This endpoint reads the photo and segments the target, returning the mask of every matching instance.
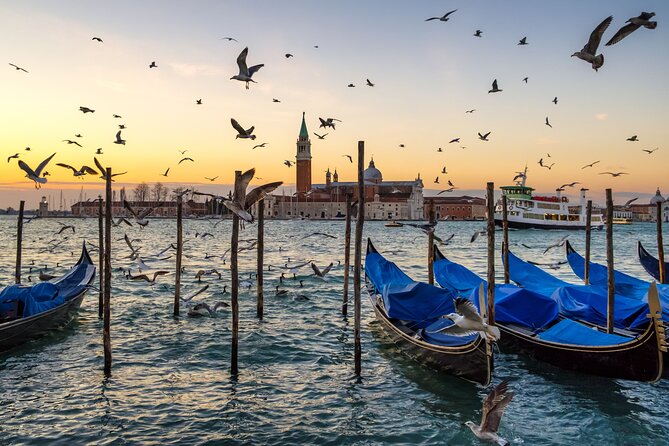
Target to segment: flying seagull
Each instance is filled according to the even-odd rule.
[[[355,86],[355,85],[351,83],[347,85],[347,87],[352,88],[356,87]]]
[[[555,98],[551,101],[556,105],[557,105],[558,101],[558,98],[557,97],[553,97]]]
[[[652,154],[654,152],[658,150],[658,148],[654,148],[656,149],[642,149],[642,151],[649,153],[647,154]]]
[[[552,128],[552,126],[549,121],[549,119],[547,116],[545,119],[545,125],[551,128]]]
[[[465,425],[469,427],[474,434],[478,439],[487,441],[501,445],[509,445],[507,441],[497,435],[498,428],[505,409],[512,400],[514,393],[508,391],[508,381],[503,381],[493,389],[483,402],[482,415],[480,425],[476,425],[473,421],[465,421]]]
[[[197,99],[196,101],[196,105],[202,105],[202,99]]]
[[[131,280],[143,280],[149,283],[154,283],[159,276],[165,275],[169,274],[169,271],[162,270],[158,270],[158,271],[153,272],[152,278],[150,280],[147,274],[140,274],[133,276],[132,276],[127,277]]]
[[[122,118],[122,116],[117,114],[113,114],[113,118],[117,118],[118,119]]]
[[[559,247],[563,246],[565,244],[568,237],[568,235],[566,236],[564,236],[556,242],[550,245],[544,250],[543,254],[545,254],[550,250]]]
[[[517,45],[525,45],[529,44],[527,42],[527,37],[522,37],[524,38],[520,39]]]
[[[41,176],[42,172],[46,166],[55,155],[57,153],[54,153],[39,164],[37,168],[33,171],[26,163],[19,159],[18,163],[19,167],[26,172],[26,177],[34,181],[35,183],[35,188],[38,189],[42,186],[40,185],[47,183],[47,179]]]
[[[264,143],[256,145],[255,144],[252,148],[252,150],[256,148],[263,148],[269,143],[264,142]]]
[[[15,153],[17,154],[12,155],[7,158],[7,159],[8,164],[10,160],[13,159],[18,159],[19,157],[19,153]]]
[[[578,184],[582,184],[579,182],[573,182],[569,183],[566,183],[560,186],[559,189],[562,189],[566,187],[573,187]]]
[[[170,168],[167,168],[165,172],[159,175],[165,176],[163,177],[167,177],[169,172]]]
[[[58,163],[55,165],[62,167],[72,170],[74,176],[76,177],[80,177],[86,175],[86,174],[97,175],[97,171],[88,166],[84,165],[79,169],[78,170],[75,168],[67,164],[62,163]]]
[[[451,143],[458,143],[460,142],[460,138],[458,137],[456,138],[455,138],[449,141],[449,145]]]
[[[295,163],[288,160],[285,160],[284,163],[286,166],[290,168],[290,167]]]
[[[366,85],[370,87],[374,87],[376,85],[370,81],[371,80],[367,78],[366,81]]]
[[[13,67],[17,70],[23,71],[27,73],[29,72],[27,70],[12,63],[9,63],[9,65]]]
[[[475,37],[482,37],[482,31],[480,30],[476,30],[474,34]]]
[[[630,137],[625,140],[633,142],[637,142],[639,141],[637,135],[634,135]]]
[[[152,61],[149,66],[149,68],[156,68],[157,66],[155,61]]]
[[[627,201],[623,206],[624,208],[628,208],[631,204],[632,203],[638,199],[640,197],[636,197]]]
[[[101,43],[104,41],[101,38],[97,37],[93,37],[92,39],[93,41],[97,41]]]
[[[629,174],[625,172],[609,172],[608,171],[599,173],[600,175],[604,174],[608,174],[612,176],[613,177],[620,177],[618,176]]]
[[[444,22],[448,21],[449,19],[449,15],[457,11],[457,10],[458,9],[447,12],[447,13],[440,17],[432,17],[425,20],[426,21],[438,20]]]
[[[94,113],[95,111],[95,110],[88,108],[90,107],[80,106],[79,109],[81,111],[85,114],[88,113]]]
[[[491,132],[488,132],[484,134],[481,134],[479,131],[478,135],[480,140],[485,141],[490,141],[487,139]]]
[[[319,117],[320,123],[319,128],[325,128],[330,127],[334,130],[336,130],[334,121],[341,122],[340,120],[334,118],[330,118],[324,119]]]
[[[216,180],[219,177],[217,176],[213,177],[203,177],[206,179],[212,182]]]
[[[101,174],[100,178],[106,181],[106,170],[97,159],[98,158],[94,157],[94,162],[99,170]],[[114,182],[114,177],[117,176],[122,175],[128,173],[126,172],[122,172],[118,173],[113,173],[111,176],[111,181]]]
[[[140,225],[141,228],[144,228],[150,222],[145,218],[155,210],[154,206],[144,209],[140,212],[135,211],[128,202],[124,198],[123,202],[123,206],[130,212],[134,219],[136,223]]]
[[[178,165],[185,161],[189,161],[193,162],[195,161],[191,158],[189,157],[185,157],[181,159],[178,163]]]
[[[237,64],[239,68],[239,74],[231,77],[231,80],[235,79],[246,83],[246,89],[249,89],[249,82],[256,82],[252,78],[253,74],[257,71],[264,66],[264,64],[260,64],[249,67],[247,67],[246,59],[248,52],[248,46],[242,50],[237,59]]]
[[[225,40],[230,41],[238,42],[238,40],[232,37],[222,37],[221,40]]]
[[[342,155],[343,157],[347,157],[352,164],[353,162],[353,160],[351,155]]]
[[[494,93],[504,91],[500,89],[499,90],[497,80],[495,79],[492,84],[492,89],[487,92],[490,93]]]
[[[286,53],[285,56],[287,58],[294,57],[294,55],[290,53]]]
[[[246,139],[250,139],[254,140],[257,136],[252,134],[254,130],[254,126],[250,127],[247,131],[233,118],[231,118],[231,123],[234,129],[237,130],[238,134],[236,135],[236,139],[239,138]]]
[[[596,55],[597,49],[600,43],[603,34],[609,26],[613,18],[612,16],[609,16],[600,23],[592,32],[588,41],[581,51],[573,53],[571,57],[575,56],[582,60],[591,63],[592,68],[596,71],[604,65],[604,58],[603,54]]]
[[[311,265],[312,270],[313,270],[315,275],[320,278],[326,281],[329,279],[324,276],[333,268],[333,264],[332,262],[326,267],[321,271],[317,266],[316,264],[312,262]]]
[[[586,165],[581,168],[582,169],[584,169],[588,167],[592,167],[596,164],[600,162],[599,160],[597,161],[596,161],[592,163]]]
[[[454,300],[456,313],[451,313],[441,317],[452,320],[453,324],[436,331],[446,334],[457,336],[467,336],[478,333],[484,338],[496,341],[500,338],[500,333],[499,328],[487,324],[480,315],[472,302],[465,298],[459,297]]]
[[[62,141],[67,143],[68,144],[74,144],[80,147],[83,147],[76,141],[75,141],[67,139],[68,140],[62,140]]]
[[[465,113],[472,113],[476,111],[476,109],[472,109],[465,111]]]
[[[320,135],[314,132],[314,135],[318,137],[318,139],[322,139],[321,140],[325,139],[325,137],[329,134],[327,133],[326,133],[322,135]]]
[[[126,141],[127,140],[122,139],[121,136],[121,130],[119,130],[116,134],[116,140],[113,142],[116,144],[125,145]]]
[[[272,102],[275,103],[280,103],[281,101],[275,98],[273,98]]]
[[[616,33],[606,44],[606,46],[614,45],[642,26],[648,29],[655,29],[657,25],[656,21],[649,21],[656,14],[653,12],[643,12],[637,17],[631,18],[625,22],[628,24],[619,29]]]

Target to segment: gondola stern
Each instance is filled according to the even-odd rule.
[[[377,253],[378,255],[378,251],[373,244],[370,237],[369,239],[368,237],[367,243],[367,247],[366,254]]]
[[[435,262],[439,260],[444,260],[446,259],[445,255],[441,252],[436,244],[434,245],[433,254],[434,260]]]
[[[576,253],[575,249],[574,249],[569,241],[570,240],[566,240],[565,245],[566,254],[568,257],[571,253],[572,254]]]
[[[93,265],[93,262],[88,251],[86,245],[86,244],[85,240],[82,244],[82,250],[81,255],[76,265],[89,264]]]

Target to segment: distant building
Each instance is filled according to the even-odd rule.
[[[45,196],[44,195],[39,203],[37,214],[38,217],[48,217],[49,215],[49,204]]]
[[[176,217],[177,211],[177,205],[176,201],[157,202],[155,201],[129,201],[130,206],[138,213],[150,208],[154,208],[154,211],[148,216],[153,217]],[[71,205],[72,216],[91,217],[98,216],[98,201],[82,201]],[[209,214],[206,204],[189,200],[183,202],[183,214],[186,216],[203,216]],[[112,217],[130,217],[129,211],[123,207],[122,201],[112,201]]]
[[[265,199],[266,218],[301,218],[324,219],[343,218],[346,212],[346,198],[348,194],[355,200],[358,194],[358,182],[340,182],[337,171],[326,171],[324,184],[312,184],[311,159],[311,144],[305,120],[304,113],[297,142],[296,167],[296,193],[290,196],[280,195],[272,195]],[[393,181],[384,181],[381,173],[372,159],[364,172],[365,218],[373,220],[423,220],[423,184],[419,175],[415,180]]]
[[[661,194],[658,186],[655,196],[650,199],[649,208],[649,216],[651,221],[657,221],[657,203],[661,203],[662,215],[662,220],[665,222],[669,222],[669,203],[667,203]]]
[[[435,197],[427,197],[424,199],[426,203],[430,202],[434,204],[435,214],[437,220],[481,220],[485,218],[485,199],[477,197],[466,196],[452,197],[445,197],[437,196]]]

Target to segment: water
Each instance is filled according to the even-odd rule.
[[[97,292],[90,291],[75,322],[63,330],[0,357],[0,444],[426,444],[479,445],[462,422],[479,419],[485,389],[424,367],[403,356],[382,331],[364,294],[362,310],[363,379],[353,378],[353,322],[340,316],[343,267],[334,267],[330,283],[315,278],[306,267],[297,273],[305,287],[290,278],[283,282],[290,295],[277,298],[272,291],[278,283],[279,270],[266,271],[265,321],[255,319],[255,288],[240,293],[240,376],[235,380],[229,376],[230,312],[222,310],[216,318],[172,318],[173,276],[160,277],[155,286],[126,280],[120,270],[114,269],[112,295],[113,376],[107,380],[102,376],[102,325],[97,316]],[[582,444],[666,444],[669,429],[665,416],[669,401],[669,383],[650,384],[611,380],[566,372],[516,355],[501,354],[496,357],[495,383],[506,377],[516,394],[503,419],[500,433],[514,443],[531,445]],[[314,258],[320,267],[343,259],[343,222],[271,221],[266,223],[266,262],[276,265]],[[216,258],[205,259],[205,254],[222,253],[229,245],[230,221],[215,226],[206,221],[190,220],[184,222],[185,256],[184,295],[201,287],[193,277],[198,269],[219,268],[224,277],[205,276],[210,290],[195,299],[211,303],[230,298],[220,293],[230,281],[229,268]],[[54,235],[60,226],[56,220],[36,220],[24,225],[24,263],[48,264],[50,273],[61,273],[76,261],[83,238],[97,244],[97,219],[66,220],[76,226],[76,234]],[[365,231],[380,251],[398,251],[386,254],[417,280],[426,280],[426,236],[412,228],[385,228],[381,222],[366,222]],[[157,253],[177,238],[174,220],[153,220],[146,229],[114,228],[113,267],[134,267],[122,234],[138,239],[143,255]],[[439,223],[438,236],[457,235],[443,252],[481,274],[485,271],[485,238],[469,243],[470,236],[483,222]],[[636,260],[635,242],[640,238],[652,253],[655,248],[654,224],[615,227],[616,268],[647,278]],[[542,262],[564,258],[562,249],[542,254],[545,247],[568,232],[527,230],[510,232],[511,248],[525,258]],[[15,217],[2,217],[0,223],[0,279],[4,285],[13,280]],[[593,233],[593,261],[604,262],[604,231]],[[240,253],[240,272],[244,276],[255,269],[255,252]],[[51,254],[37,252],[52,238],[60,239],[69,238]],[[569,233],[573,246],[583,251],[583,233]],[[242,240],[256,237],[255,224],[240,232]],[[303,236],[316,231],[337,235],[337,239]],[[565,266],[554,274],[573,281],[573,274]],[[174,271],[173,258],[157,265]],[[308,301],[294,301],[296,292],[310,297]],[[195,238],[195,233],[211,232],[215,237]],[[38,276],[24,267],[23,278]]]

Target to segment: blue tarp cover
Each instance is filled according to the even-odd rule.
[[[558,318],[559,310],[557,303],[551,298],[511,284],[495,286],[495,319],[501,323],[511,323],[535,330],[545,326]],[[479,306],[478,289],[479,285],[485,282],[475,274],[463,266],[446,259],[440,259],[434,263],[434,271],[437,282],[446,289],[452,290],[462,296],[471,300],[478,309]]]
[[[19,285],[13,285],[6,288],[0,293],[0,302],[17,300],[24,303],[23,317],[28,317],[51,309],[64,303],[64,298],[58,293],[58,289],[53,283],[44,282],[31,287],[27,287]]]
[[[528,289],[547,296],[551,296],[560,305],[560,313],[570,318],[580,319],[594,324],[605,325],[607,321],[607,293],[605,288],[570,284],[553,276],[540,268],[524,261],[509,251],[509,272],[511,280]],[[628,298],[621,295],[615,295],[614,326],[621,328],[644,328],[648,323],[647,314],[649,310],[647,304],[640,300]]]
[[[454,303],[454,295],[449,291],[428,284],[417,282],[413,282],[406,285],[386,284],[382,290],[382,295],[386,311],[389,317],[404,320],[417,322],[421,325],[426,326],[442,316],[448,314],[455,312]]]
[[[376,292],[380,293],[384,285],[388,284],[401,285],[407,285],[415,282],[398,268],[394,263],[389,261],[379,254],[377,253],[367,253],[365,261],[365,272],[368,277],[376,288]]]
[[[616,345],[629,342],[635,338],[611,334],[604,333],[569,319],[564,319],[559,322],[545,331],[538,335],[539,338],[546,341],[564,344],[595,346],[605,346]]]

